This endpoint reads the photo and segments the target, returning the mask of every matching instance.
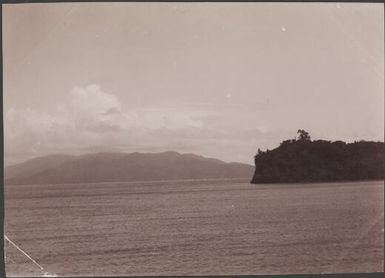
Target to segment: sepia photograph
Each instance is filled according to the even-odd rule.
[[[384,3],[177,2],[59,2],[55,3],[2,3],[2,21],[4,205],[4,257],[6,277],[252,275],[382,273],[384,269]]]

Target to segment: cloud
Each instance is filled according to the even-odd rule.
[[[145,141],[147,146],[156,145],[158,140],[152,133],[159,129],[165,129],[172,132],[162,141],[164,142],[173,137],[173,133],[179,133],[188,128],[203,129],[203,122],[198,118],[203,115],[197,111],[174,108],[146,108],[131,110],[124,110],[121,103],[117,97],[103,91],[99,85],[93,84],[84,88],[74,87],[69,93],[65,102],[57,106],[55,112],[51,114],[40,113],[31,109],[17,109],[10,108],[5,115],[4,123],[5,131],[5,156],[7,164],[41,155],[60,152],[75,153],[92,148],[110,150],[117,146],[124,149]]]
[[[269,129],[260,121],[261,117],[255,117],[247,111],[234,110],[231,106],[226,108],[221,107],[203,106],[169,102],[155,107],[147,107],[127,110],[116,96],[103,91],[99,85],[94,84],[83,88],[75,87],[69,92],[64,103],[58,104],[51,114],[43,113],[30,109],[8,109],[4,119],[5,135],[5,165],[17,163],[35,157],[55,153],[78,154],[101,151],[144,152],[157,152],[169,150],[184,152],[191,152],[230,161],[252,162],[252,158],[257,148],[265,148],[277,145],[280,141],[293,135],[291,131],[284,130],[278,131]]]
[[[93,115],[91,114],[99,115],[103,114],[107,112],[114,111],[117,113],[121,113],[121,105],[118,99],[114,95],[108,94],[102,91],[99,85],[92,84],[94,85],[90,85],[84,89],[79,87],[75,87],[70,93],[69,99],[67,103],[67,109],[72,111],[76,113],[82,113],[88,115]]]
[[[153,130],[161,128],[166,128],[172,130],[178,130],[183,129],[188,127],[201,128],[203,127],[203,122],[200,120],[192,118],[194,117],[188,111],[184,111],[171,109],[144,109],[137,112],[137,126],[141,126]]]
[[[58,118],[63,122],[73,126],[76,129],[92,132],[99,133],[115,131],[125,127],[127,119],[122,113],[121,108],[121,104],[116,96],[103,92],[99,85],[90,85],[85,88],[75,87],[69,94],[67,102],[58,108],[59,112]]]
[[[10,108],[5,115],[4,126],[4,134],[5,154],[9,154],[21,155],[26,149],[33,153],[36,152],[36,148],[44,137],[41,135],[47,134],[52,126],[54,119],[48,115],[44,114],[40,114],[30,109],[17,110]]]

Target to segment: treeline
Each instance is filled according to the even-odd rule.
[[[324,140],[311,141],[307,131],[299,130],[300,135],[298,139],[284,141],[276,149],[264,151],[259,150],[255,158],[255,172],[251,183],[269,183],[292,182],[316,182],[339,181],[367,180],[384,179],[384,142],[372,142],[362,141],[351,143],[347,143],[340,141],[333,142]]]

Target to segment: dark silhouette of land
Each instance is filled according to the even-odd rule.
[[[262,151],[260,149],[255,157],[255,172],[251,182],[255,184],[260,183],[312,182],[348,181],[369,180],[384,179],[384,142],[374,142],[362,141],[351,143],[346,143],[342,141],[336,141],[334,142],[322,140],[311,141],[310,136],[305,130],[298,130],[299,135],[298,139],[283,141],[280,146],[272,150]]]
[[[5,184],[45,184],[103,182],[138,181],[161,180],[196,179],[247,178],[251,178],[254,168],[252,165],[237,163],[227,163],[216,159],[190,154],[181,154],[172,151],[160,153],[97,153],[78,156],[60,155],[52,155],[33,159],[17,165],[7,167],[5,170]]]

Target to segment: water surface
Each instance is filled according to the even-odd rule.
[[[47,185],[22,185],[5,187],[5,233],[45,269],[42,271],[6,241],[6,271],[9,276],[40,276],[45,271],[61,275],[188,275],[245,274],[319,273],[342,272],[368,272],[383,271],[384,251],[384,181],[334,183],[302,184],[251,185],[247,181],[192,181]]]

